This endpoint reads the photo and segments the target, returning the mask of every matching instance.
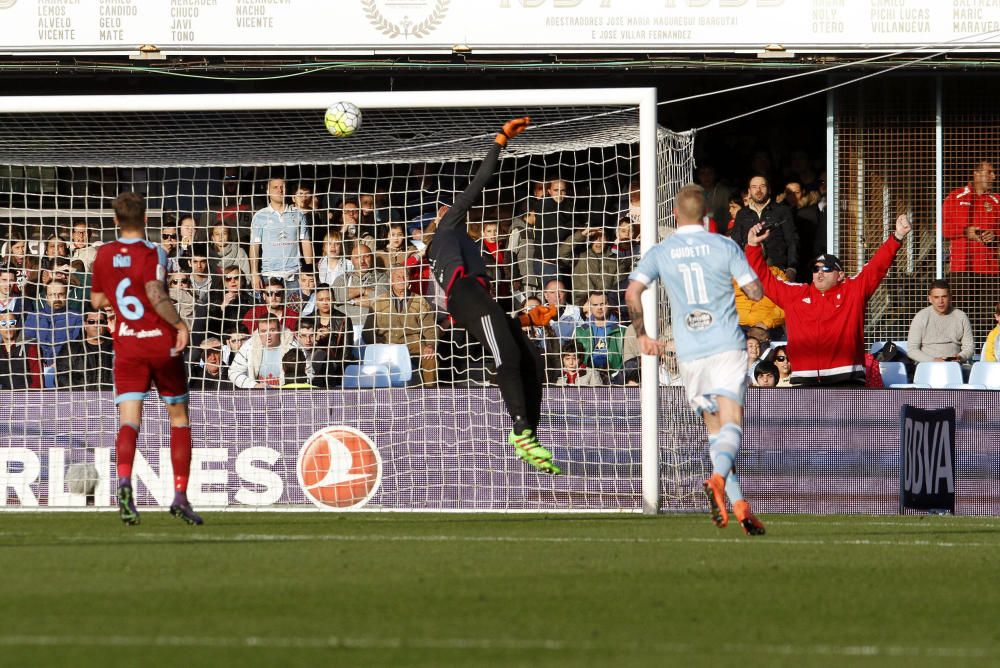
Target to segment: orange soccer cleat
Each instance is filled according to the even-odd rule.
[[[766,532],[764,525],[752,512],[748,502],[744,500],[740,500],[733,504],[733,510],[743,531],[750,536],[764,535]]]
[[[713,523],[719,528],[725,528],[728,524],[728,513],[726,509],[725,484],[724,478],[718,474],[713,474],[709,479],[705,481],[703,486],[709,505]]]

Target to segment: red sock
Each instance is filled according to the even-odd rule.
[[[138,434],[138,428],[134,425],[128,424],[124,424],[120,426],[115,442],[117,471],[119,478],[131,478]]]
[[[190,473],[192,443],[190,426],[178,427],[171,426],[170,438],[171,458],[174,476],[174,489],[178,492],[186,492]]]

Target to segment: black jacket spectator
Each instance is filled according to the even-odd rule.
[[[545,261],[554,263],[558,262],[559,242],[570,236],[574,232],[575,222],[568,202],[556,202],[551,196],[535,201],[536,225],[528,229],[529,240],[537,247],[537,257]]]
[[[353,332],[349,325],[350,319],[336,310],[329,323],[329,334],[318,335],[312,352],[311,359],[313,374],[312,384],[319,388],[331,388],[338,387],[342,381],[344,368],[350,341],[349,337],[353,337]],[[321,325],[318,329],[326,327]]]
[[[202,391],[233,390],[233,385],[228,377],[228,368],[224,366],[219,366],[216,373],[212,373],[210,369],[206,366],[201,364],[196,364],[191,367],[191,372],[189,382],[190,390]]]
[[[768,238],[763,242],[765,258],[769,266],[774,266],[784,269],[798,269],[798,238],[791,209],[781,204],[776,204],[773,200],[766,203],[759,217],[752,207],[743,207],[736,215],[731,236],[742,248],[746,248],[748,231],[759,222],[773,223],[775,227]]]
[[[212,295],[212,302],[207,308],[207,324],[206,329],[207,335],[222,338],[226,328],[232,325],[241,323],[249,310],[257,305],[251,291],[240,291],[235,297],[225,305],[221,305],[226,294],[220,292]]]
[[[19,339],[9,347],[0,341],[0,389],[12,390],[33,389],[40,389],[42,385],[40,354],[37,344],[32,340]]]
[[[96,344],[84,339],[70,340],[56,360],[56,379],[57,387],[92,391],[113,389],[113,356],[111,339],[102,336]]]

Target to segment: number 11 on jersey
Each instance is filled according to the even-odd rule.
[[[687,302],[689,304],[705,304],[709,302],[704,276],[704,272],[700,264],[696,262],[690,263],[682,263],[677,265],[678,269],[682,274]]]

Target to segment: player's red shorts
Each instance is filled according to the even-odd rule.
[[[178,403],[186,401],[188,393],[187,376],[183,356],[171,356],[135,358],[125,358],[115,354],[113,371],[115,391],[115,404],[129,400],[145,400],[154,382],[161,398],[167,403]]]

